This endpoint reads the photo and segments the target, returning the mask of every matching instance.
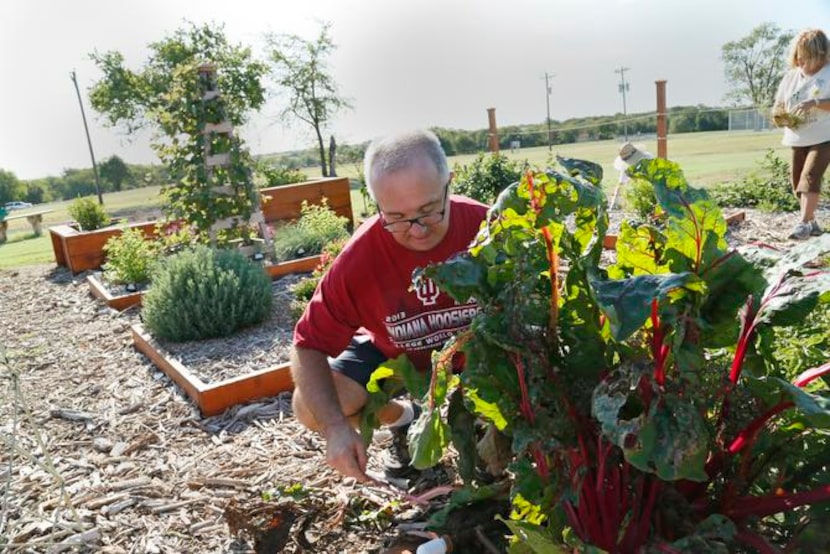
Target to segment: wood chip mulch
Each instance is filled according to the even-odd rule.
[[[0,272],[0,458],[0,552],[92,552],[125,553],[256,552],[382,552],[399,533],[394,519],[403,514],[418,520],[421,512],[405,500],[402,491],[388,485],[360,485],[343,479],[326,465],[323,442],[292,419],[289,393],[255,403],[231,408],[219,417],[202,418],[192,402],[162,373],[133,348],[128,325],[138,319],[134,309],[117,314],[90,296],[84,273],[76,276],[51,265]],[[370,449],[373,471],[379,471],[377,450],[385,445],[381,433]]]

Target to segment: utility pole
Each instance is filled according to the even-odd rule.
[[[546,98],[547,116],[546,120],[547,126],[547,135],[549,151],[552,151],[551,132],[550,104],[551,87],[549,80],[556,75],[545,72],[544,76],[546,88]]]
[[[621,80],[619,86],[618,84],[619,91],[622,95],[623,108],[624,122],[624,133],[625,141],[628,142],[627,123],[626,94],[629,88],[629,86],[625,79],[625,72],[631,69],[623,66],[618,69],[614,70],[615,73],[619,73]]]
[[[92,163],[95,181],[96,191],[100,205],[103,205],[103,201],[97,168],[90,136],[84,110],[82,99],[79,90],[75,71],[74,70],[70,73],[70,77],[74,84],[78,99],[82,116],[84,126]]]

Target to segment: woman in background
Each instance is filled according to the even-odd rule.
[[[822,234],[822,230],[815,219],[823,175],[830,162],[830,65],[828,61],[828,39],[824,32],[818,29],[808,29],[798,34],[794,39],[789,58],[790,69],[781,80],[776,95],[773,116],[776,123],[784,127],[783,145],[792,147],[791,180],[794,191],[799,198],[801,219],[789,237],[800,240]]]

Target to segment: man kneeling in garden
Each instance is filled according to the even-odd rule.
[[[366,152],[364,170],[368,189],[380,211],[358,229],[323,278],[296,327],[291,363],[295,390],[293,398],[294,414],[303,425],[321,432],[326,439],[327,462],[344,475],[366,482],[366,449],[355,427],[369,396],[366,387],[371,374],[382,362],[405,353],[419,371],[430,371],[432,351],[439,349],[450,336],[467,327],[475,311],[471,305],[460,305],[428,280],[412,288],[412,270],[445,260],[468,247],[486,216],[487,207],[477,201],[448,193],[452,176],[438,138],[429,131],[413,131],[374,141]],[[378,420],[393,430],[392,446],[383,463],[388,476],[405,475],[410,462],[406,447],[406,431],[418,409],[409,400],[392,400],[377,413]]]

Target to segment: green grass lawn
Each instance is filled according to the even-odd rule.
[[[698,186],[706,186],[726,181],[741,179],[756,171],[768,150],[773,149],[779,157],[789,161],[789,148],[780,145],[781,132],[721,132],[674,134],[668,137],[668,157],[681,165],[689,181]],[[510,158],[522,161],[527,160],[532,166],[543,167],[556,155],[590,160],[602,164],[605,173],[604,186],[611,189],[617,183],[617,172],[612,165],[620,143],[611,140],[603,141],[553,146],[551,153],[546,147],[520,149],[514,152],[507,150],[502,152]],[[8,230],[9,242],[0,245],[0,269],[51,262],[53,257],[48,231],[41,237],[34,237],[30,225],[24,218],[10,221]],[[104,194],[104,208],[113,217],[122,217],[134,221],[143,221],[160,214],[161,200],[158,186]],[[44,216],[44,228],[72,220],[67,210],[71,200],[38,205],[30,209],[11,212],[16,216],[44,209],[54,210]],[[352,189],[352,205],[357,219],[365,210],[363,199],[357,189]],[[355,178],[360,168],[352,164],[345,164],[337,169],[340,176]],[[450,166],[472,162],[475,154],[450,157]],[[633,139],[635,143],[656,154],[656,139],[639,140]],[[319,167],[303,169],[310,178],[320,177]]]
[[[781,145],[781,132],[736,132],[718,131],[716,132],[688,133],[669,136],[667,142],[668,158],[680,164],[688,180],[696,186],[705,186],[743,178],[757,170],[767,151],[772,148],[780,158],[789,161],[790,149]],[[612,188],[616,184],[618,173],[612,164],[621,143],[611,140],[552,146],[550,153],[547,147],[524,148],[515,151],[505,150],[501,152],[513,160],[528,161],[532,166],[543,167],[557,155],[588,160],[598,163],[603,166],[605,186]],[[631,141],[656,155],[657,151],[656,139],[638,140],[633,137]],[[450,165],[469,163],[476,158],[475,154],[449,157]],[[354,178],[358,169],[353,165],[344,165],[338,168],[338,175]],[[310,177],[320,177],[319,167],[309,167],[302,170]]]
[[[7,243],[0,245],[0,269],[7,269],[18,267],[54,262],[54,257],[49,236],[45,233],[39,237],[35,237],[30,228],[30,233],[19,233]]]
[[[696,186],[707,186],[718,183],[740,179],[759,169],[759,165],[768,150],[773,149],[779,157],[788,160],[790,149],[780,144],[781,134],[776,132],[749,132],[745,133],[708,132],[674,135],[669,137],[667,143],[668,158],[680,164],[688,180]],[[614,141],[599,141],[591,143],[562,145],[553,147],[553,153],[566,157],[572,157],[590,160],[602,164],[604,172],[604,184],[606,188],[612,187],[617,183],[618,171],[612,166],[620,143]],[[518,151],[506,154],[515,159],[528,159],[531,163],[544,164],[548,158],[548,149],[544,147]],[[656,138],[642,141],[631,141],[656,155],[657,151]]]

